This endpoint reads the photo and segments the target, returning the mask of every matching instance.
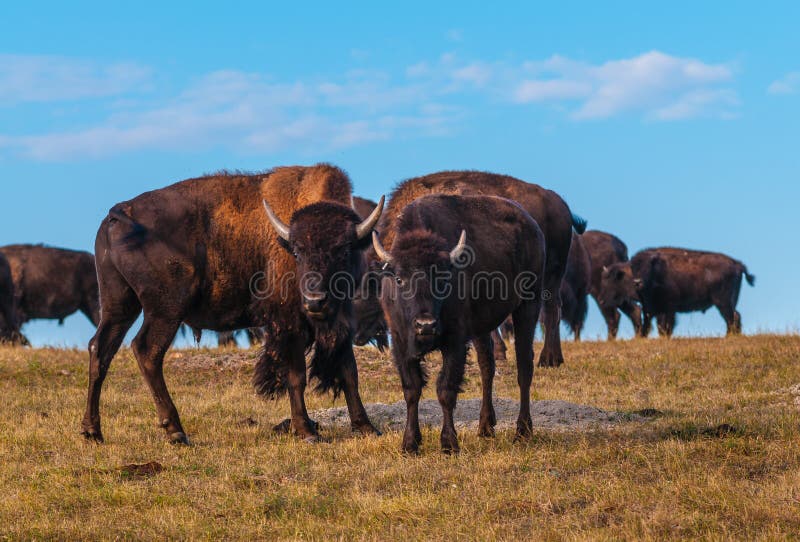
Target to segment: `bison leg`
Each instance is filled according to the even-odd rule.
[[[530,411],[530,391],[534,369],[533,364],[534,354],[533,343],[535,327],[539,317],[540,308],[539,300],[522,304],[513,314],[513,320],[516,339],[515,346],[517,365],[517,377],[520,394],[520,408],[516,428],[515,441],[530,437],[532,430],[532,421]]]
[[[317,431],[318,427],[316,423],[309,418],[304,399],[304,394],[306,386],[306,365],[304,353],[304,346],[300,340],[288,341],[287,352],[279,352],[279,356],[286,356],[283,358],[289,360],[287,375],[287,384],[291,416],[290,426],[295,434],[308,442],[315,442],[319,440]]]
[[[378,435],[382,434],[372,424],[369,419],[360,396],[358,385],[358,377],[357,366],[351,344],[349,341],[344,349],[341,372],[341,383],[347,405],[351,423],[352,430],[357,431],[363,434],[373,434]]]
[[[505,343],[497,328],[491,332],[491,337],[493,345],[493,356],[494,360],[502,361],[506,361],[506,352],[507,352]]]
[[[402,359],[397,363],[407,408],[407,418],[402,443],[402,450],[407,453],[418,453],[422,438],[419,425],[418,406],[423,386],[425,385],[425,376],[421,364],[421,359]],[[394,359],[398,360],[396,354]]]
[[[556,281],[552,273],[547,276],[543,294],[544,300],[542,324],[544,328],[544,343],[538,363],[540,367],[558,367],[564,362],[561,348],[560,335],[561,303],[560,290],[561,278],[559,274]],[[515,332],[517,343],[520,339]]]
[[[727,326],[727,335],[741,334],[741,317],[739,312],[729,305],[718,305],[717,307]]]
[[[453,417],[458,395],[463,379],[466,361],[466,348],[464,342],[457,342],[453,344],[447,345],[442,348],[443,364],[437,380],[437,395],[443,414],[441,437],[441,446],[442,452],[450,454],[459,452],[459,445]]]
[[[642,310],[638,304],[628,301],[624,301],[619,308],[631,321],[634,329],[634,336],[638,336],[642,335]]]
[[[493,437],[495,434],[496,416],[492,400],[493,381],[495,374],[495,358],[493,354],[492,341],[492,337],[484,336],[480,336],[473,340],[476,351],[481,376],[482,398],[478,431],[478,435],[482,437]]]
[[[144,322],[141,329],[132,342],[132,349],[137,360],[141,372],[153,396],[158,416],[160,426],[165,429],[170,441],[177,444],[189,444],[188,439],[181,424],[178,413],[167,388],[163,375],[163,358],[173,341],[181,323],[181,318],[165,318],[145,313]]]
[[[119,292],[106,290],[105,298],[107,306],[103,313],[105,317],[99,324],[96,332],[89,344],[89,379],[86,411],[82,423],[82,433],[86,438],[99,442],[103,441],[101,426],[99,405],[103,383],[112,360],[119,348],[126,334],[138,316],[141,308],[138,300],[130,288],[123,286]],[[114,293],[118,295],[115,299]]]
[[[659,336],[664,337],[671,338],[674,328],[676,317],[675,313],[664,313],[656,317],[657,323]]]
[[[741,334],[742,332],[741,316],[738,311],[734,310],[734,319],[731,333],[737,335]]]
[[[654,316],[647,310],[643,308],[642,315],[642,320],[641,337],[646,338],[649,336],[652,326],[652,320]]]

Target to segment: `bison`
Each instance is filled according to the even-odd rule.
[[[620,239],[613,235],[602,231],[591,230],[585,232],[582,236],[584,245],[591,259],[591,280],[590,293],[597,303],[606,323],[608,331],[608,340],[614,340],[617,335],[620,320],[619,311],[625,314],[632,322],[636,336],[640,335],[642,325],[641,310],[638,304],[625,298],[619,305],[604,305],[602,301],[602,278],[603,270],[617,263],[623,263],[628,261],[628,251],[626,246]]]
[[[380,217],[384,199],[364,221],[351,208],[351,183],[345,172],[325,164],[308,167],[280,167],[261,174],[217,174],[183,181],[115,205],[101,224],[95,241],[102,311],[100,325],[90,343],[89,382],[86,412],[82,424],[84,436],[102,442],[99,403],[102,385],[110,363],[132,323],[142,311],[144,322],[131,347],[154,398],[160,424],[173,443],[189,442],[163,378],[163,359],[182,321],[195,329],[228,330],[263,326],[264,346],[255,367],[253,381],[258,394],[273,398],[288,391],[291,418],[276,426],[310,441],[318,440],[316,424],[309,418],[304,401],[306,382],[306,352],[313,346],[309,375],[318,381],[318,391],[344,392],[353,430],[376,434],[359,397],[357,369],[351,343],[351,300],[347,294],[362,271],[362,251],[370,242],[370,233]]]
[[[641,250],[628,263],[617,263],[607,268],[602,275],[602,289],[601,298],[604,306],[615,306],[624,300],[641,302],[643,315],[642,337],[648,336],[653,316],[657,319],[660,335],[671,337],[674,328],[676,312],[704,311],[715,305],[726,322],[728,334],[739,334],[741,330],[741,317],[736,309],[743,275],[752,287],[755,283],[755,277],[750,274],[743,263],[723,254],[669,247]]]
[[[100,319],[99,311],[98,288],[94,257],[91,253],[41,245],[19,244],[0,247],[0,252],[8,261],[13,279],[17,322],[19,326],[33,319],[55,319],[62,323],[65,318],[78,311],[82,312],[96,327]]]
[[[545,339],[539,362],[539,366],[557,366],[563,363],[559,325],[561,304],[560,287],[566,268],[573,228],[580,233],[584,231],[586,223],[571,212],[568,206],[560,196],[554,192],[509,176],[477,171],[445,171],[403,181],[393,190],[385,213],[378,228],[381,243],[390,250],[394,241],[397,218],[405,207],[417,198],[432,194],[475,195],[490,195],[504,197],[517,202],[537,221],[544,235],[546,244],[546,263],[543,280],[544,298],[544,310]],[[365,299],[360,302],[376,304],[377,292],[373,292],[371,287],[364,287]],[[358,332],[373,325],[370,320],[358,320]],[[356,312],[376,314],[376,309],[370,310],[358,308]],[[376,257],[371,250],[367,255],[371,262]]]
[[[0,319],[0,342],[21,343],[26,343],[27,341],[21,334],[19,328],[14,291],[14,286],[11,269],[8,261],[2,253],[0,253]]]
[[[389,321],[392,339],[391,352],[400,375],[407,408],[407,418],[402,443],[403,451],[417,453],[421,440],[418,416],[418,403],[427,378],[422,363],[424,356],[434,350],[441,351],[443,362],[437,381],[437,394],[443,413],[441,447],[444,452],[458,452],[459,446],[453,419],[453,412],[463,379],[468,341],[472,340],[475,346],[482,379],[482,402],[478,434],[489,437],[494,433],[495,415],[492,403],[492,383],[495,370],[490,334],[511,312],[517,337],[515,344],[520,395],[520,410],[517,422],[517,437],[525,437],[531,434],[530,391],[533,369],[533,334],[540,310],[542,283],[540,279],[545,268],[545,238],[537,224],[517,203],[500,197],[437,195],[414,199],[396,219],[391,251],[384,250],[377,234],[373,234],[374,250],[383,267],[381,302]]]

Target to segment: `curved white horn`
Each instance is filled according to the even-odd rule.
[[[369,216],[356,227],[357,240],[360,240],[369,235],[380,218],[384,206],[385,196],[381,196],[380,200],[376,207]]]
[[[286,241],[289,241],[289,227],[278,218],[275,214],[272,209],[266,201],[267,200],[262,200],[267,216],[269,220],[276,232],[280,237]]]
[[[385,250],[379,240],[377,232],[372,231],[372,237],[373,247],[377,255],[380,260],[386,263],[391,263],[392,259],[391,255]]]
[[[462,230],[459,240],[456,246],[450,253],[450,261],[456,263],[459,259],[466,246],[466,231]]]

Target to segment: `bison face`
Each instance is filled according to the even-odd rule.
[[[638,282],[633,275],[630,264],[626,263],[618,263],[608,267],[604,267],[601,277],[601,287],[598,301],[601,307],[617,307],[626,301],[638,299]]]
[[[294,213],[288,226],[282,223],[274,214],[268,204],[264,203],[270,221],[278,234],[280,244],[294,256],[303,312],[314,321],[329,322],[335,319],[344,306],[348,314],[356,283],[360,281],[362,270],[362,260],[361,251],[368,246],[371,232],[382,211],[384,201],[382,197],[380,203],[369,217],[362,222],[352,208],[333,202],[318,202],[302,208]]]
[[[381,301],[391,325],[393,339],[405,349],[407,355],[414,357],[423,355],[439,347],[441,337],[447,327],[441,318],[443,304],[452,292],[453,261],[458,260],[465,246],[465,232],[458,243],[451,251],[442,238],[428,231],[415,231],[397,236],[390,255],[380,244],[377,235],[373,235],[373,245],[383,264],[383,274],[381,292]]]

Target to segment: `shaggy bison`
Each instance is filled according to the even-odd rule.
[[[538,223],[544,235],[546,246],[546,263],[542,287],[546,292],[543,309],[544,313],[545,339],[539,362],[540,366],[557,366],[563,362],[559,325],[561,304],[560,287],[566,268],[573,228],[580,233],[585,229],[585,221],[573,215],[564,200],[554,192],[509,176],[476,171],[445,171],[403,181],[394,189],[379,227],[380,242],[390,251],[396,234],[396,220],[402,210],[415,199],[433,194],[474,195],[490,195],[503,197],[518,202]],[[378,304],[374,299],[377,293],[364,288],[367,303]],[[358,321],[359,332],[372,324],[368,321]],[[375,313],[375,310],[357,309],[359,313]],[[367,257],[374,260],[374,255],[371,251]]]
[[[632,322],[637,337],[641,332],[642,323],[641,310],[638,304],[625,298],[619,305],[602,305],[602,278],[603,270],[615,264],[628,261],[628,251],[626,246],[620,239],[613,235],[602,231],[591,230],[585,232],[582,236],[582,240],[591,260],[591,279],[590,292],[596,301],[606,323],[608,331],[608,340],[614,340],[617,335],[620,320],[619,311],[625,314]]]
[[[641,302],[643,314],[642,336],[648,336],[653,316],[657,319],[660,335],[672,336],[676,312],[704,311],[715,305],[726,322],[728,335],[741,333],[741,317],[736,309],[743,275],[751,286],[755,284],[755,277],[749,273],[744,264],[723,254],[669,247],[642,250],[627,263],[614,264],[602,273],[602,305],[614,306],[625,300],[637,300]]]
[[[100,320],[99,311],[98,288],[94,256],[87,252],[56,248],[40,245],[21,244],[0,247],[0,254],[4,255],[9,264],[14,285],[16,316],[19,326],[33,319],[55,319],[61,321],[79,310],[96,326]]]
[[[228,330],[250,327],[264,327],[264,347],[254,371],[254,387],[259,394],[273,398],[288,391],[292,419],[276,425],[308,440],[317,440],[316,424],[308,417],[303,395],[306,385],[306,351],[314,345],[309,376],[319,381],[317,389],[344,393],[354,431],[377,433],[367,416],[360,397],[349,323],[351,301],[342,282],[359,280],[362,266],[361,250],[370,243],[370,233],[380,217],[383,200],[363,222],[351,207],[351,183],[345,173],[329,164],[309,167],[283,167],[255,175],[220,174],[183,181],[113,206],[97,231],[96,249],[102,313],[100,325],[90,344],[89,383],[86,413],[82,423],[84,436],[102,442],[99,403],[102,385],[110,363],[126,332],[140,313],[144,312],[144,324],[132,342],[132,349],[155,401],[159,422],[172,442],[189,442],[163,378],[163,357],[183,321],[194,329]]]
[[[479,434],[489,436],[494,433],[495,417],[492,401],[492,384],[495,371],[490,334],[511,312],[517,337],[516,349],[520,404],[516,436],[525,437],[531,433],[530,391],[533,369],[533,335],[540,308],[545,255],[544,236],[535,221],[516,203],[499,197],[438,195],[418,198],[404,208],[395,221],[391,251],[384,250],[377,234],[373,234],[375,254],[383,264],[381,299],[391,330],[393,359],[399,371],[407,407],[407,419],[401,447],[407,452],[417,452],[421,439],[418,417],[418,404],[426,376],[422,363],[424,356],[435,349],[441,351],[443,363],[437,382],[437,395],[443,411],[441,446],[444,452],[458,452],[459,446],[453,420],[453,412],[464,374],[467,343],[471,339],[476,348],[483,389]]]

